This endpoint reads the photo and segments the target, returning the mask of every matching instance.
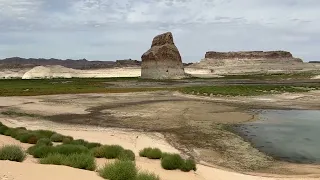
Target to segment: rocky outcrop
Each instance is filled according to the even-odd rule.
[[[293,57],[292,53],[285,51],[250,51],[228,52],[220,52],[210,51],[205,53],[205,58],[198,63],[188,66],[188,68],[206,69],[210,69],[213,74],[233,74],[256,73],[274,73],[294,71],[299,71],[306,68],[314,68],[305,64],[301,59]]]
[[[184,69],[179,51],[175,45],[173,39],[172,33],[168,32],[167,33],[161,34],[155,37],[152,42],[151,48],[141,56],[142,61],[141,70],[141,77],[147,79],[179,79],[185,77]]]
[[[289,58],[293,58],[292,54],[290,52],[282,51],[265,51],[267,52],[261,51],[249,51],[231,52],[220,52],[210,51],[205,53],[205,58],[218,59],[258,59],[262,58],[266,59],[270,59]]]

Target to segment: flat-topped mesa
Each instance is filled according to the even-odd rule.
[[[220,52],[210,51],[205,53],[205,58],[210,59],[282,59],[293,58],[292,54],[290,52],[284,51],[249,51],[229,52]]]
[[[185,75],[181,58],[179,51],[175,45],[173,39],[172,33],[168,32],[167,33],[161,34],[155,37],[152,42],[151,48],[141,56],[142,61],[141,68],[141,78],[150,79],[180,79],[186,76]]]

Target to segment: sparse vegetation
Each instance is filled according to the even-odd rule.
[[[52,146],[53,144],[49,138],[42,138],[38,140],[36,144],[36,145],[40,146],[38,145]]]
[[[0,160],[7,160],[12,161],[21,162],[25,159],[26,155],[24,151],[23,151],[21,147],[14,145],[9,145],[5,146],[4,145],[1,149],[0,147]]]
[[[135,180],[135,179],[137,175],[138,171],[136,167],[134,162],[130,161],[120,161],[118,160],[112,163],[108,164],[107,164],[101,169],[99,171],[100,176],[106,179],[111,180]]]
[[[161,159],[161,164],[162,168],[166,169],[167,170],[174,170],[179,169],[183,166],[184,162],[184,161],[179,154],[168,154]]]
[[[160,180],[159,176],[153,173],[147,172],[139,172],[137,175],[135,180]]]
[[[104,146],[97,147],[92,150],[93,155],[98,158],[102,158],[113,159],[120,157],[119,156],[124,150],[121,146],[117,145],[102,145]]]
[[[320,89],[320,86],[311,86],[305,85],[301,86],[279,85],[228,85],[224,86],[207,86],[189,87],[181,88],[180,91],[184,93],[191,94],[206,96],[211,96],[209,95],[218,96],[254,96],[268,94],[272,94],[290,92],[307,92],[311,90],[313,90]]]
[[[150,159],[160,159],[162,157],[162,153],[160,149],[156,148],[145,148],[139,152],[139,155],[142,157],[146,157]]]
[[[187,159],[187,161],[186,159],[180,168],[182,171],[187,172],[191,171],[192,170],[196,171],[197,170],[196,166],[196,162],[192,159]]]
[[[46,164],[63,165],[72,167],[80,169],[90,170],[92,171],[96,169],[96,165],[94,157],[89,154],[74,154],[66,155],[57,153],[53,153],[51,154],[50,154],[46,157],[40,160],[41,165],[42,164]]]
[[[119,155],[117,158],[117,159],[122,160],[135,161],[135,155],[133,151],[129,150],[123,150]]]
[[[53,142],[62,142],[64,138],[64,136],[60,134],[56,133],[54,134],[50,137],[50,140]]]

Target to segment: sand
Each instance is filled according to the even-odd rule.
[[[180,152],[168,144],[160,134],[144,133],[118,129],[81,126],[62,125],[57,123],[47,122],[42,122],[26,124],[11,118],[0,118],[0,122],[12,127],[16,127],[24,125],[29,129],[46,129],[53,130],[66,135],[70,135],[76,138],[82,138],[89,141],[100,142],[106,144],[117,144],[131,149],[137,154],[140,149],[151,146],[160,148],[162,150],[168,152]],[[49,180],[58,179],[90,179],[94,180],[102,179],[94,172],[86,171],[63,166],[47,165],[39,165],[36,160],[29,156],[24,162],[20,163],[4,161],[0,161],[0,180],[41,180],[45,179]],[[161,168],[159,160],[151,160],[139,157],[137,157],[136,164],[143,171],[149,171],[158,174],[162,180],[174,180],[178,179],[199,180],[261,180],[271,180],[284,179],[286,178],[264,177],[246,175],[210,167],[198,164],[198,171],[185,173],[180,171],[167,171]],[[21,143],[9,137],[0,135],[0,146],[11,144],[21,145],[25,149],[31,146],[30,145]],[[97,159],[98,165],[100,167],[107,161],[102,159]],[[289,178],[293,180],[304,179],[317,179],[315,178],[297,177],[299,178]]]

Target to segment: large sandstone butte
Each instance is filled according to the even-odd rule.
[[[172,32],[166,32],[168,33],[161,34],[155,37],[152,42],[151,48],[141,56],[142,61],[141,70],[141,78],[150,79],[180,79],[186,76],[184,70],[183,65],[179,51],[175,45],[173,39]]]
[[[274,73],[283,72],[296,71],[305,70],[309,70],[315,67],[307,66],[301,59],[293,57],[291,53],[286,51],[250,51],[228,52],[220,52],[210,51],[205,53],[205,58],[198,63],[195,63],[187,68],[204,69],[208,69],[214,74],[232,74],[255,73],[269,73],[276,72]]]

